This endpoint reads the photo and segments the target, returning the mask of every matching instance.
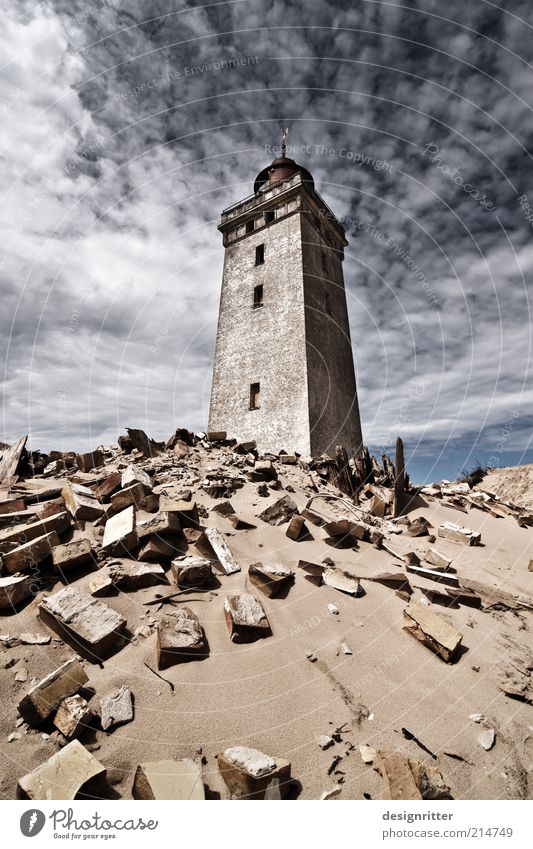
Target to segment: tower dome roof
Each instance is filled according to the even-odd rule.
[[[312,176],[308,170],[290,158],[285,156],[283,147],[283,153],[281,157],[274,159],[272,163],[261,171],[257,176],[254,183],[254,193],[257,194],[262,190],[290,179],[297,174],[301,174],[302,180],[314,189],[314,181]]]

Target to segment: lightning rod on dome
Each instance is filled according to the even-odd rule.
[[[288,127],[282,127],[281,150],[282,156],[286,156],[286,146],[285,142],[288,134]]]

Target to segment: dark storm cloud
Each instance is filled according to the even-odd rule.
[[[124,0],[56,0],[44,4],[12,2],[2,44],[4,75],[0,97],[5,118],[1,136],[5,188],[2,335],[6,345],[5,440],[29,428],[40,447],[112,441],[125,425],[143,424],[156,438],[166,436],[178,425],[205,428],[223,256],[216,225],[221,208],[251,193],[254,174],[272,158],[282,119],[290,124],[289,144],[305,148],[294,155],[312,171],[319,191],[345,224],[349,236],[345,272],[366,439],[376,450],[389,444],[398,430],[421,456],[437,456],[450,440],[467,461],[474,447],[489,454],[508,417],[516,411],[506,449],[520,451],[529,444],[531,397],[528,287],[532,271],[531,224],[517,198],[525,193],[533,204],[531,77],[531,13],[525,0],[500,9],[484,1],[404,4],[331,0],[321,5],[253,0],[205,4]]]

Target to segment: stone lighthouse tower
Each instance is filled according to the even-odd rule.
[[[317,192],[310,172],[285,155],[285,146],[281,156],[256,176],[253,195],[222,211],[219,229],[223,235],[225,253],[209,421],[209,431],[224,431],[242,441],[256,440],[259,451],[293,451],[312,456],[333,452],[341,444],[352,456],[362,444],[362,438],[342,265],[346,242],[344,229]]]

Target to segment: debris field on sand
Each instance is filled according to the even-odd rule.
[[[240,443],[223,433],[195,434],[179,428],[167,443],[153,441],[141,430],[129,429],[116,446],[99,446],[88,453],[28,451],[25,436],[12,446],[0,446],[1,734],[6,745],[1,787],[6,798],[72,799],[89,794],[98,798],[172,799],[357,799],[532,798],[528,774],[533,742],[533,645],[530,628],[533,609],[533,516],[522,491],[519,503],[463,481],[412,487],[403,467],[403,447],[398,439],[396,464],[385,454],[380,464],[364,450],[351,461],[342,449],[315,459],[286,452],[259,455],[254,442]]]

